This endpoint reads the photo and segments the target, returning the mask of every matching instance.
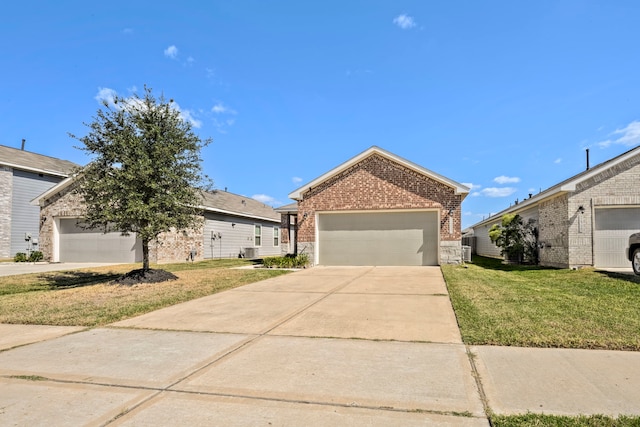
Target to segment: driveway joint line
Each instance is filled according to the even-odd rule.
[[[485,391],[483,386],[481,377],[477,368],[475,361],[477,355],[472,352],[470,346],[465,344],[466,352],[471,368],[473,377],[476,384],[481,402],[487,419],[489,423],[489,426],[493,427],[491,420],[491,416],[492,411],[489,405],[488,398]]]

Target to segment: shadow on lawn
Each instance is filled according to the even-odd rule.
[[[51,289],[67,289],[88,286],[110,282],[122,276],[122,273],[101,273],[74,271],[69,271],[65,272],[58,272],[54,274],[46,274],[39,277],[43,284]]]
[[[631,273],[631,274],[626,273],[614,272],[598,270],[596,272],[602,275],[610,278],[615,279],[626,281],[638,284],[640,284],[640,276]]]
[[[544,270],[556,270],[555,268],[549,267],[545,267],[537,265],[530,265],[508,264],[503,263],[502,259],[491,258],[479,256],[474,256],[470,264],[474,265],[478,267],[487,269],[505,271],[521,271]]]

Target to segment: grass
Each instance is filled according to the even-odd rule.
[[[154,284],[143,284],[131,286],[116,286],[109,282],[131,270],[140,265],[122,265],[63,272],[0,277],[0,323],[8,323],[95,327],[132,317],[161,308],[287,273],[281,270],[253,269],[237,270],[229,267],[251,265],[250,261],[233,259],[229,260],[215,260],[192,263],[169,264],[151,267],[164,269],[178,276],[178,280]]]
[[[541,414],[523,414],[525,415],[505,416],[500,416],[492,415],[491,419],[493,427],[636,427],[640,426],[640,417],[621,416],[617,418],[614,418],[602,415],[582,416],[577,417],[545,415]]]
[[[446,265],[442,267],[464,342],[468,344],[625,350],[640,351],[640,277],[620,274],[599,272],[592,269],[570,270],[549,269],[540,267],[503,265],[499,260],[477,257],[467,267]]]

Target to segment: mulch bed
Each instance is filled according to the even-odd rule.
[[[128,285],[128,286],[140,284],[156,283],[178,279],[178,277],[172,273],[164,270],[149,269],[149,270],[138,269],[129,272],[112,282],[117,285]]]

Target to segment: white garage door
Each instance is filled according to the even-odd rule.
[[[438,212],[421,212],[327,213],[318,215],[318,263],[322,265],[374,265],[378,266],[411,265],[438,265]]]
[[[628,238],[632,234],[640,231],[640,207],[632,207],[628,208],[596,208],[595,213],[594,254],[594,263],[595,267],[605,268],[606,267],[612,268],[629,267],[630,263],[626,256],[625,251],[628,245]]]
[[[140,240],[136,239],[135,235],[123,236],[119,233],[110,233],[104,234],[97,230],[88,230],[80,227],[77,219],[60,219],[59,234],[59,261],[64,262],[113,262],[130,263],[142,261],[142,246]]]

